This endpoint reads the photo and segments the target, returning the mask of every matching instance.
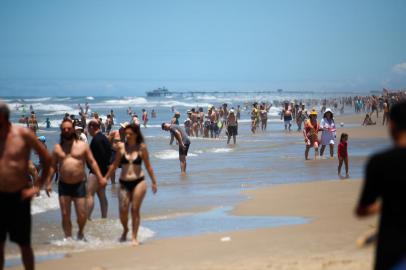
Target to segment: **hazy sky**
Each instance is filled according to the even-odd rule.
[[[0,0],[0,95],[134,95],[164,85],[172,90],[273,90],[279,88],[290,90],[369,90],[406,87],[406,1],[342,0],[338,1],[238,0],[165,0],[159,1],[113,0],[109,1],[95,0],[42,0],[36,1]]]

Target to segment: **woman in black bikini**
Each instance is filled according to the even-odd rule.
[[[120,218],[123,228],[123,232],[119,241],[126,241],[128,230],[128,212],[131,205],[132,225],[132,239],[133,245],[139,245],[137,238],[138,229],[140,224],[140,208],[147,190],[147,186],[145,180],[145,176],[141,166],[143,160],[151,180],[153,193],[157,193],[157,187],[156,178],[149,160],[149,156],[147,148],[144,142],[144,139],[139,126],[134,124],[125,126],[125,133],[126,143],[120,143],[114,162],[110,168],[106,175],[107,179],[112,175],[117,167],[121,164],[120,187],[118,196],[119,198],[119,206]]]

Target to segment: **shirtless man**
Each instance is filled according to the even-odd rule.
[[[291,122],[293,118],[292,115],[292,111],[290,107],[288,102],[285,102],[285,104],[284,108],[281,113],[281,121],[283,118],[284,122],[285,132],[289,131],[290,133],[291,129]]]
[[[234,109],[231,109],[228,114],[227,121],[227,134],[228,138],[227,140],[227,144],[231,143],[230,142],[231,137],[233,137],[233,141],[235,145],[236,143],[236,138],[238,126],[238,124]]]
[[[217,132],[218,128],[217,123],[218,119],[217,118],[217,114],[215,109],[214,106],[210,106],[208,112],[208,114],[210,118],[210,137],[213,138],[213,137],[216,138],[217,136]]]
[[[84,239],[84,227],[86,223],[87,217],[85,173],[85,162],[87,162],[99,181],[99,186],[104,187],[107,183],[105,178],[103,177],[88,145],[82,141],[78,139],[75,133],[73,122],[68,119],[64,119],[61,125],[61,139],[60,143],[55,145],[52,155],[52,161],[51,176],[58,167],[59,171],[59,181],[58,186],[59,200],[62,218],[62,225],[64,232],[66,238],[72,237],[71,208],[72,201],[74,202],[79,230],[77,234],[78,241]],[[47,178],[47,193],[51,191],[51,177]]]
[[[49,167],[51,162],[51,158],[43,144],[41,143],[30,129],[20,127],[12,125],[9,121],[10,112],[8,106],[4,103],[0,102],[0,204],[0,212],[2,216],[0,220],[0,269],[4,268],[4,249],[7,233],[11,241],[17,243],[20,248],[23,263],[26,270],[34,269],[34,257],[30,238],[31,226],[30,199],[38,193],[39,189],[45,181],[49,173]],[[29,158],[31,149],[34,149],[39,155],[43,168],[39,183],[32,187],[28,188],[29,182]]]
[[[180,127],[178,125],[166,123],[162,123],[161,128],[162,126],[162,130],[168,131],[175,137],[178,142],[179,148],[179,156],[181,172],[184,175],[186,172],[186,158],[191,141],[185,131]]]

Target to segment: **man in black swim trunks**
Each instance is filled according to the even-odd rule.
[[[178,142],[179,146],[179,156],[181,172],[183,174],[187,173],[186,172],[186,158],[190,144],[191,143],[189,138],[184,130],[179,126],[175,124],[163,123],[162,122],[161,128],[162,126],[162,130],[168,131],[175,137]]]
[[[4,250],[7,233],[11,241],[19,244],[22,259],[25,269],[29,270],[34,269],[34,257],[31,245],[31,224],[30,199],[35,196],[46,179],[49,173],[51,158],[44,146],[30,129],[12,125],[9,121],[10,111],[5,103],[0,102],[0,213],[2,216],[0,220],[0,269],[3,269],[4,263]],[[31,149],[34,149],[40,158],[42,167],[41,176],[38,186],[28,187],[29,183],[29,159]]]
[[[61,136],[60,143],[55,145],[52,155],[53,161],[51,171],[52,174],[58,167],[59,171],[59,181],[58,186],[59,200],[62,216],[62,225],[66,239],[72,237],[71,211],[71,203],[74,202],[79,230],[77,234],[78,240],[84,240],[84,228],[87,218],[85,171],[85,162],[87,162],[99,181],[99,187],[104,187],[107,183],[105,178],[103,177],[88,145],[77,138],[72,120],[64,119],[61,125]],[[47,187],[48,193],[51,189],[51,177],[49,177],[47,183]]]

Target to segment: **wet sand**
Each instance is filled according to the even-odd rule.
[[[280,185],[248,192],[251,199],[237,206],[234,215],[291,215],[308,217],[313,220],[307,224],[275,228],[206,235],[186,238],[151,241],[139,247],[128,247],[109,250],[102,250],[71,254],[60,260],[49,261],[37,264],[38,269],[162,269],[360,269],[371,269],[373,248],[369,247],[360,249],[356,246],[355,241],[358,236],[370,227],[376,224],[376,218],[361,220],[354,218],[353,211],[359,192],[361,181],[357,180],[333,180],[327,181],[298,184]],[[220,241],[225,237],[229,237],[231,241]]]
[[[337,139],[339,139],[340,133],[345,132],[349,134],[350,138],[349,141],[352,138],[362,139],[363,138],[367,139],[370,138],[382,138],[389,139],[389,135],[387,130],[387,126],[382,126],[382,118],[383,114],[381,113],[377,119],[375,113],[372,117],[373,121],[377,121],[377,125],[363,126],[362,125],[365,115],[366,114],[362,114],[343,116],[337,116],[335,120],[338,130]],[[344,127],[338,127],[342,121],[344,123]],[[347,125],[351,125],[351,127],[347,127]]]
[[[38,264],[36,269],[94,269],[251,269],[371,269],[373,262],[373,246],[359,249],[355,243],[357,238],[377,222],[377,217],[361,220],[354,217],[353,211],[359,195],[361,184],[361,179],[338,180],[334,179],[314,182],[294,184],[275,185],[246,192],[250,198],[235,207],[233,214],[247,216],[299,216],[312,219],[307,224],[223,233],[216,233],[191,237],[165,239],[149,241],[138,247],[127,247],[68,254],[62,259],[46,261]],[[355,124],[352,126],[339,129],[350,134],[350,138],[388,138],[386,129],[380,126],[360,127],[363,116],[357,115],[350,117],[336,117],[336,123]],[[21,266],[10,269],[22,269]]]

